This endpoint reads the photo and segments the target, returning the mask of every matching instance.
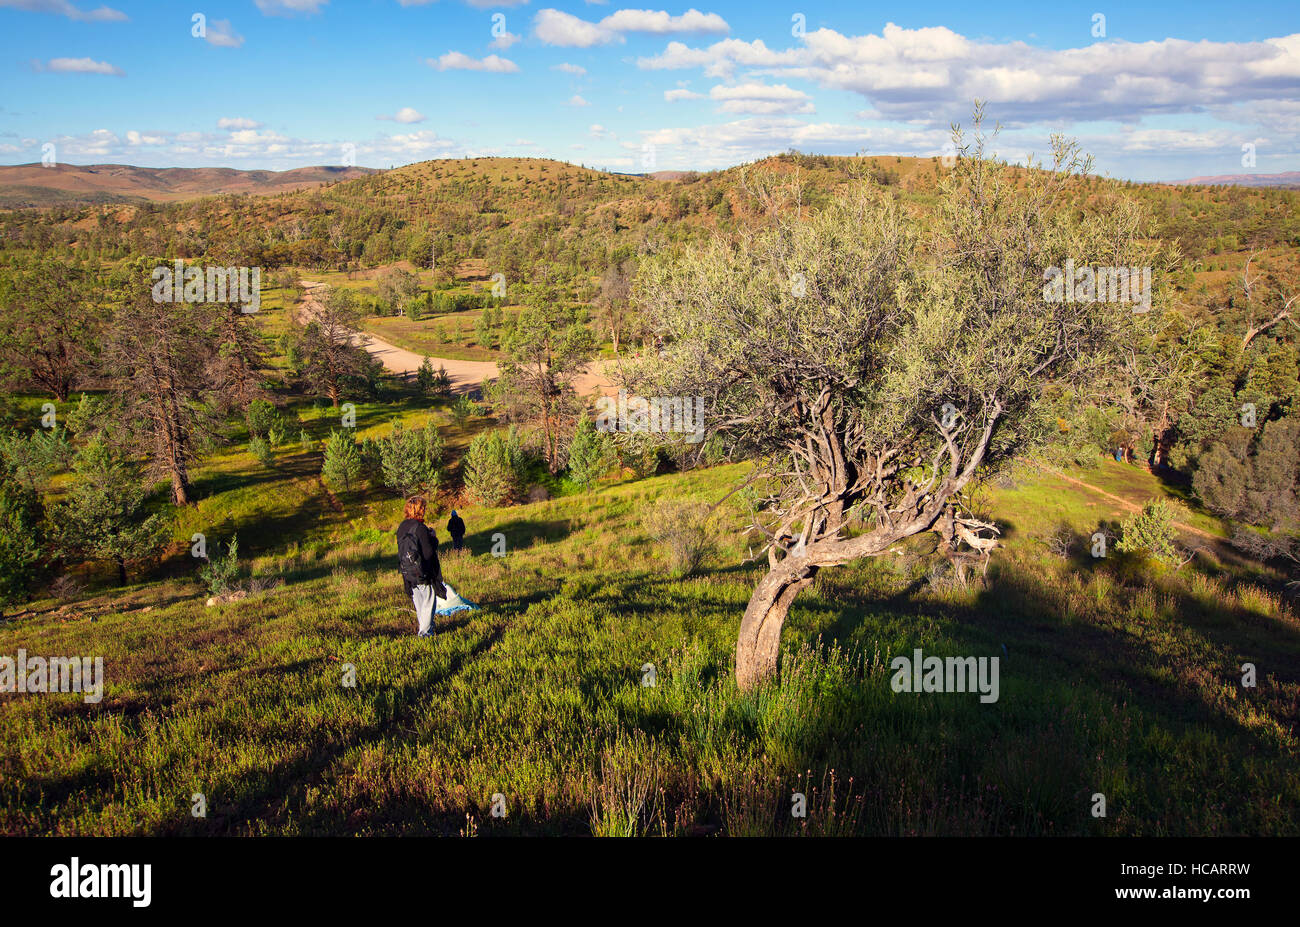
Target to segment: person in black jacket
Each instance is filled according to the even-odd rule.
[[[419,637],[432,635],[433,615],[436,603],[435,597],[447,598],[438,558],[436,537],[424,522],[427,504],[422,496],[413,496],[406,501],[404,519],[397,528],[396,535],[398,545],[399,567],[406,593],[412,600],[417,616]]]
[[[464,521],[460,518],[456,510],[453,511],[447,524],[447,528],[452,541],[453,550],[458,552],[463,550],[463,539],[465,534],[466,528]]]

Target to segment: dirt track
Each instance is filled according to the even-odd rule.
[[[430,361],[435,369],[444,367],[451,381],[452,392],[465,393],[480,389],[485,382],[496,378],[499,374],[498,365],[493,362],[458,360],[431,356]],[[423,363],[423,356],[393,345],[367,333],[364,337],[364,346],[371,355],[381,361],[386,369],[397,374],[414,374]],[[616,389],[604,372],[610,362],[599,361],[591,363],[584,372],[574,379],[574,389],[580,395],[587,395],[596,390],[604,394],[612,394]],[[300,309],[309,315],[313,313],[317,301],[314,293],[325,284],[304,280],[299,282],[303,294]]]

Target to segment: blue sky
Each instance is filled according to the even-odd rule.
[[[375,168],[462,155],[544,156],[623,171],[721,168],[793,147],[814,153],[942,155],[950,121],[966,119],[974,96],[986,99],[988,115],[1005,125],[996,150],[1013,161],[1044,152],[1055,131],[1080,138],[1102,173],[1141,180],[1300,169],[1300,7],[1294,3],[1162,3],[1106,9],[1106,3],[885,3],[724,2],[670,7],[527,0],[506,4],[472,0],[247,0],[217,3],[74,0],[0,0],[0,163],[38,162],[47,143],[60,162],[285,169],[310,164],[354,163]]]

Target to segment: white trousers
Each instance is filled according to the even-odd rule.
[[[418,637],[430,636],[434,612],[436,595],[432,585],[419,585],[412,588],[412,599],[416,610],[418,623]]]

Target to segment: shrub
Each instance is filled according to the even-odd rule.
[[[423,428],[404,430],[398,422],[394,422],[391,436],[379,443],[379,458],[382,481],[385,487],[403,498],[419,492],[430,494],[437,490],[444,453],[444,444],[435,426],[431,423]]]
[[[65,497],[55,505],[49,523],[56,528],[56,547],[66,555],[113,561],[117,564],[119,584],[126,585],[128,560],[149,556],[166,542],[167,526],[161,514],[148,514],[147,495],[133,461],[125,455],[96,439],[78,453],[74,466],[77,477]]]
[[[351,431],[335,429],[325,441],[324,458],[321,475],[326,482],[350,490],[360,476],[362,468],[362,458],[360,450]]]
[[[468,419],[477,411],[475,404],[466,396],[462,394],[451,406],[449,411],[453,420],[458,427],[463,427]]]
[[[251,452],[264,466],[269,467],[273,466],[274,462],[274,453],[270,443],[266,438],[258,436],[250,439],[249,448]]]
[[[1177,511],[1173,504],[1163,499],[1154,499],[1145,504],[1142,510],[1123,522],[1121,530],[1121,538],[1117,545],[1117,550],[1128,553],[1144,552],[1155,559],[1167,563],[1177,562],[1176,534],[1173,526]]]
[[[218,596],[229,590],[238,571],[238,547],[237,536],[233,536],[226,546],[226,553],[222,557],[219,547],[200,569],[198,573],[212,596]]]
[[[578,485],[584,488],[590,488],[609,470],[615,459],[612,443],[606,434],[597,430],[594,423],[590,418],[583,415],[569,448],[568,467],[570,478]]]
[[[712,553],[715,547],[707,525],[709,506],[701,502],[684,502],[662,499],[647,509],[642,516],[643,526],[652,539],[662,544],[671,569],[675,575],[684,576],[695,572]]]
[[[465,487],[474,499],[486,505],[497,506],[508,504],[518,498],[520,491],[520,456],[516,448],[512,447],[500,431],[482,433],[474,438],[464,458],[463,469]]]
[[[417,372],[416,377],[417,386],[421,392],[427,395],[432,393],[436,375],[433,369],[430,358],[424,355],[422,363]]]
[[[280,416],[273,404],[265,400],[258,399],[250,403],[246,413],[246,422],[250,437],[266,437],[274,429],[280,426]]]
[[[76,577],[70,574],[63,574],[54,580],[50,585],[49,590],[51,595],[60,602],[69,602],[78,598],[85,589],[85,584]]]
[[[1199,458],[1192,486],[1205,505],[1217,514],[1244,520],[1253,524],[1276,528],[1295,524],[1300,505],[1296,490],[1300,477],[1300,419],[1288,417],[1266,423],[1256,436],[1245,429],[1231,428]]]
[[[23,601],[38,578],[42,554],[42,508],[39,495],[15,480],[11,473],[4,473],[7,467],[0,465],[0,608]]]

